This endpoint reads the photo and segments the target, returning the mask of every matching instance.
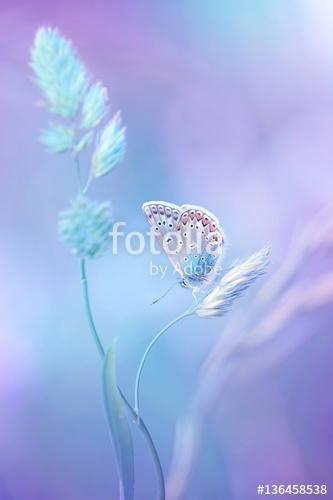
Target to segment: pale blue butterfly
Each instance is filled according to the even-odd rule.
[[[179,283],[184,287],[196,290],[204,288],[216,278],[216,270],[221,257],[224,240],[223,232],[216,217],[204,208],[192,205],[184,205],[180,206],[162,201],[151,201],[143,204],[142,208],[147,218],[153,232],[170,261],[174,269],[180,276]]]

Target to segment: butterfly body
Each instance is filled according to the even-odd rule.
[[[196,289],[213,279],[214,271],[220,259],[224,242],[223,232],[216,217],[204,208],[192,205],[179,206],[161,201],[143,203],[143,210],[151,227],[153,233],[172,264],[174,269],[180,276],[180,282],[182,286]]]

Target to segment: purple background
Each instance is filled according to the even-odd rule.
[[[0,13],[1,207],[0,456],[0,500],[92,500],[117,499],[118,490],[116,468],[103,413],[100,384],[100,363],[88,333],[82,307],[77,262],[57,239],[57,212],[67,206],[76,189],[75,173],[69,157],[47,156],[37,137],[50,118],[38,104],[40,96],[30,79],[29,52],[36,29],[42,25],[56,26],[75,44],[91,72],[108,88],[113,112],[120,108],[127,128],[128,154],[122,166],[109,177],[96,182],[91,194],[98,199],[111,199],[116,218],[127,221],[129,230],[147,230],[140,206],[148,199],[164,199],[178,203],[193,203],[205,206],[219,217],[228,237],[228,261],[251,254],[270,240],[273,252],[269,275],[224,319],[208,321],[193,317],[176,326],[156,347],[144,371],[142,404],[143,414],[157,444],[168,481],[169,499],[202,500],[255,500],[257,483],[330,484],[328,498],[333,498],[332,374],[333,229],[331,204],[333,188],[333,6],[329,0],[203,1],[33,1],[1,1]],[[123,252],[92,263],[89,267],[94,309],[105,345],[118,336],[118,380],[130,398],[141,353],[155,332],[190,303],[190,293],[179,288],[152,309],[148,304],[170,284],[149,275],[150,253],[134,257]],[[177,467],[181,486],[175,494],[172,458],[177,420],[187,413],[204,415],[195,433],[201,438],[188,478]],[[137,499],[154,499],[155,485],[151,461],[141,437],[134,428],[137,465]],[[228,348],[240,332],[245,332],[230,375],[221,381],[232,358],[227,358]],[[287,276],[276,295],[272,295],[281,277]],[[311,222],[322,210],[326,210],[319,222]],[[265,289],[255,302],[254,295],[264,284]],[[247,348],[247,339],[254,339],[252,348]],[[258,342],[269,331],[269,340]],[[163,255],[157,261],[166,265]]]

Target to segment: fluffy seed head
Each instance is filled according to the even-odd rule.
[[[110,233],[112,226],[111,208],[108,202],[101,203],[89,201],[86,197],[79,196],[66,211],[60,213],[58,228],[61,239],[71,247],[73,254],[83,258],[93,259],[104,255],[108,249],[110,241]]]

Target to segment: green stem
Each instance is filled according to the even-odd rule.
[[[89,187],[91,182],[93,179],[93,177],[91,173],[90,173],[84,188],[82,190],[82,194],[84,194],[85,195]]]
[[[144,422],[141,417],[139,417],[125,396],[122,392],[118,386],[120,394],[132,417],[133,422],[137,424],[139,428],[145,437],[149,448],[151,452],[152,457],[155,467],[158,484],[159,500],[165,500],[165,484],[163,470],[159,458],[157,450],[155,446],[152,438]]]
[[[93,179],[93,176],[91,171],[85,185],[82,179],[81,171],[81,167],[79,157],[77,154],[74,159],[75,165],[76,163],[76,168],[77,176],[78,180],[79,192],[81,195],[85,195]]]
[[[86,271],[85,260],[82,258],[80,262],[81,280],[84,302],[87,318],[92,335],[98,351],[103,361],[105,352],[97,331],[91,309],[89,297],[87,276],[86,275]]]
[[[151,453],[155,468],[158,482],[159,500],[165,500],[165,486],[163,472],[157,451],[151,436],[144,422],[137,414],[128,401],[126,397],[118,386],[119,392],[133,420],[144,435]],[[86,314],[91,333],[102,361],[104,360],[105,352],[96,327],[90,304],[88,282],[86,272],[85,260],[81,259],[80,263],[81,279],[82,289]]]
[[[150,351],[155,344],[162,335],[172,326],[185,317],[190,315],[190,312],[187,310],[186,312],[177,317],[165,326],[152,340],[149,344],[144,353],[139,366],[136,377],[135,386],[135,391],[134,395],[135,403],[134,411],[136,412],[138,419],[139,417],[140,410],[139,407],[139,400],[140,382],[142,373],[145,363],[147,357]]]
[[[82,180],[81,173],[80,161],[78,155],[76,155],[74,159],[76,165],[77,179],[78,177],[79,193],[82,194],[83,192],[83,184]]]

